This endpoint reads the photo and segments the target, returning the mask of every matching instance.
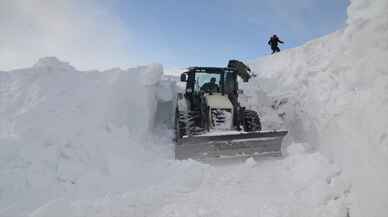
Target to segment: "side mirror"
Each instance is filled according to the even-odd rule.
[[[184,73],[182,73],[180,77],[180,81],[182,82],[186,82],[187,81],[186,74]]]
[[[242,89],[238,89],[237,92],[239,95],[244,94],[244,91]]]

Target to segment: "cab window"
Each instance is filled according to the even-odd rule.
[[[212,90],[212,92],[220,92],[221,86],[220,84],[221,76],[220,74],[199,73],[198,73],[196,73],[195,78],[194,92],[198,94],[201,90],[206,92],[210,90]]]

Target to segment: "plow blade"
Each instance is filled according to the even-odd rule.
[[[178,139],[175,148],[175,158],[180,160],[189,158],[194,159],[223,158],[231,157],[264,155],[281,156],[281,147],[282,141],[287,132],[288,131],[261,131],[259,132],[254,132],[233,134],[221,135],[202,135],[186,137]]]

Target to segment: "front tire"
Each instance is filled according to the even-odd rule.
[[[243,123],[244,130],[245,132],[260,131],[262,130],[260,119],[256,111],[250,110],[245,110],[243,114],[244,114],[243,121],[244,125]]]
[[[186,135],[186,124],[182,113],[177,109],[176,108],[175,117],[175,136],[176,141],[181,138],[185,135]]]
[[[197,125],[200,119],[200,112],[198,111],[191,111],[187,112],[183,111],[179,111],[177,107],[175,115],[175,128],[176,140],[177,140],[184,137],[184,136],[193,135],[198,135],[203,133],[204,129],[198,126]]]

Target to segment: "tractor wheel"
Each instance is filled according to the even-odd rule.
[[[175,128],[176,140],[180,139],[181,138],[185,135],[186,135],[186,121],[184,117],[184,114],[178,111],[180,110],[176,109],[175,116]]]
[[[175,115],[175,127],[176,139],[182,138],[183,136],[190,135],[196,135],[200,134],[204,132],[204,129],[203,129],[196,125],[199,121],[200,116],[200,112],[198,111],[191,111],[187,112],[183,111],[179,111],[177,108]]]
[[[258,112],[256,112],[252,110],[245,110],[243,119],[244,117],[243,124],[244,122],[243,128],[244,126],[244,131],[248,132],[257,131],[261,131],[262,128],[261,125],[260,119],[257,113]]]

